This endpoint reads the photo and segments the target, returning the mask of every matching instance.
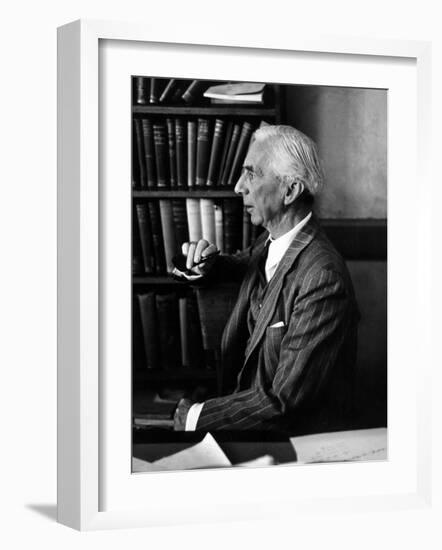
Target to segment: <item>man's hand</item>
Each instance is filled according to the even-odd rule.
[[[193,265],[204,260],[205,257],[213,254],[218,251],[216,245],[209,243],[206,239],[201,239],[197,242],[187,242],[182,244],[182,254],[187,257],[186,265],[187,269],[191,269],[193,271],[202,275],[206,275],[211,268],[216,258],[214,257],[197,266]]]
[[[187,415],[189,410],[193,404],[191,400],[186,398],[182,398],[178,403],[177,407],[174,414],[174,431],[185,431]]]

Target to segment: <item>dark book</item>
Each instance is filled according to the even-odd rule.
[[[157,104],[159,100],[159,96],[160,80],[157,78],[151,77],[150,80],[150,90],[149,103],[152,104]]]
[[[158,187],[166,187],[168,183],[168,150],[167,131],[164,123],[154,123],[153,125],[156,166],[157,184]]]
[[[142,124],[141,119],[135,118],[133,122],[135,130],[135,142],[137,153],[138,164],[139,174],[139,183],[141,188],[147,188],[147,180],[145,162],[145,156],[143,134]]]
[[[196,173],[195,186],[205,186],[207,179],[210,151],[210,127],[208,119],[198,119],[197,141],[196,164]]]
[[[187,123],[187,184],[189,188],[193,188],[195,184],[196,164],[196,121],[190,119]]]
[[[174,89],[176,88],[177,84],[177,79],[171,79],[169,80],[159,98],[159,103],[164,103],[168,102],[172,98]]]
[[[167,118],[166,121],[167,126],[168,142],[169,164],[169,183],[171,187],[177,187],[177,178],[176,155],[175,128],[175,121],[171,118]]]
[[[132,363],[133,371],[143,371],[146,367],[146,361],[144,345],[144,340],[138,296],[134,294],[132,296]]]
[[[208,86],[204,81],[197,80],[193,80],[190,84],[185,91],[182,96],[183,101],[187,104],[191,104],[195,103],[202,98],[204,89]]]
[[[234,124],[227,154],[221,181],[221,185],[227,185],[230,173],[235,155],[239,139],[241,130],[241,124]]]
[[[136,275],[144,273],[144,266],[143,255],[140,236],[138,219],[137,214],[135,207],[133,207],[132,212],[132,274]]]
[[[184,92],[188,85],[188,81],[177,79],[170,79],[167,83],[159,99],[159,104],[174,104],[181,101]]]
[[[180,330],[181,342],[182,365],[191,368],[202,368],[204,363],[204,353],[203,349],[201,327],[196,299],[193,293],[179,299]]]
[[[176,244],[178,251],[182,250],[181,249],[181,245],[185,242],[189,242],[189,234],[187,218],[186,204],[185,199],[172,199],[172,207],[173,221],[175,230]]]
[[[156,301],[154,292],[149,292],[145,294],[138,295],[140,313],[146,362],[146,368],[151,369],[155,369],[160,368],[160,351],[158,329],[158,321],[156,311]]]
[[[180,118],[175,118],[175,128],[176,160],[177,186],[180,187],[185,187],[187,182],[187,177],[186,173],[187,167],[186,158],[187,160],[186,137],[186,124],[184,120]]]
[[[259,236],[264,230],[265,229],[261,226],[257,226],[250,223],[250,245],[253,245]]]
[[[236,183],[240,174],[241,170],[248,148],[250,140],[253,130],[253,126],[248,122],[244,122],[242,128],[235,154],[230,171],[227,181],[227,186],[234,186]]]
[[[166,272],[166,266],[162,232],[160,212],[159,207],[158,200],[149,200],[147,203],[149,211],[150,220],[152,237],[152,241],[155,263],[155,274],[160,275],[164,275]]]
[[[224,199],[223,210],[223,217],[224,229],[223,233],[224,241],[224,249],[227,254],[233,254],[241,249],[242,241],[242,231],[243,209],[241,201],[237,199]]]
[[[146,203],[139,203],[135,205],[141,245],[142,255],[145,273],[152,274],[155,272],[155,264],[152,241],[152,237],[150,219],[148,207]]]
[[[136,135],[135,124],[132,124],[132,145],[131,149],[132,153],[132,175],[131,173],[132,181],[132,189],[141,189],[142,185],[140,173],[139,161],[138,156],[138,149],[136,139]]]
[[[149,103],[149,78],[143,77],[135,77],[133,81],[134,87],[134,102],[138,105],[145,105]]]
[[[222,178],[224,171],[232,134],[234,126],[234,124],[231,120],[227,124],[225,132],[223,147],[220,163],[217,180],[217,184],[220,185],[222,184]]]
[[[169,293],[165,294],[156,294],[156,304],[158,324],[158,335],[161,353],[161,364],[164,369],[172,369],[180,366],[181,362],[181,354],[180,331],[179,316],[178,299],[176,293]]]
[[[251,229],[250,216],[246,208],[244,206],[243,208],[243,213],[242,236],[242,248],[243,250],[250,246],[251,231],[249,230]]]
[[[174,270],[174,265],[171,259],[178,253],[173,216],[172,203],[170,199],[160,199],[159,201],[161,221],[161,224],[167,272],[170,273]]]
[[[216,119],[214,128],[212,144],[209,163],[207,175],[206,185],[210,187],[216,185],[218,180],[219,169],[221,158],[224,135],[225,121],[221,119]]]
[[[147,187],[152,189],[156,187],[157,183],[156,176],[156,166],[155,153],[153,133],[153,127],[151,119],[142,119],[142,123],[143,139],[145,159],[146,171]]]

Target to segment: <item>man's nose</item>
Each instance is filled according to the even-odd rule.
[[[245,192],[244,178],[244,174],[241,174],[234,188],[234,192],[237,194],[244,194]]]

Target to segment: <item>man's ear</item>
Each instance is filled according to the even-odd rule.
[[[286,182],[286,187],[284,199],[284,205],[290,205],[301,195],[305,188],[304,183],[300,180],[293,177],[289,177]]]

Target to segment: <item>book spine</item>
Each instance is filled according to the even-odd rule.
[[[160,187],[167,187],[168,178],[167,176],[168,154],[168,147],[166,135],[166,127],[162,122],[157,124],[153,124],[154,140],[156,164],[157,186]]]
[[[140,179],[141,188],[147,188],[147,182],[145,162],[145,156],[143,135],[142,124],[141,119],[135,118],[133,122],[134,123],[135,131],[136,143],[138,163]]]
[[[237,199],[224,199],[224,209],[223,213],[224,219],[224,246],[226,254],[232,254],[237,252],[241,248],[242,240],[241,230],[242,228],[242,209],[241,202]]]
[[[155,274],[162,275],[166,273],[166,266],[162,230],[161,223],[161,219],[158,201],[156,200],[149,200],[147,203],[149,211],[152,235],[152,240],[155,262]]]
[[[177,80],[172,78],[168,82],[162,93],[159,98],[159,103],[164,103],[171,99]]]
[[[193,80],[185,91],[182,96],[183,101],[187,104],[195,103],[197,99],[201,96],[202,88],[204,87],[204,83],[199,80]]]
[[[177,249],[175,237],[175,230],[173,220],[173,214],[171,201],[167,199],[160,199],[159,202],[161,219],[161,223],[163,238],[165,255],[166,265],[166,269],[169,273],[173,271],[174,267],[172,259],[177,253]]]
[[[223,149],[219,168],[217,182],[218,186],[222,184],[222,177],[225,170],[225,166],[228,152],[230,144],[232,133],[234,125],[232,121],[229,121],[227,125],[225,133]]]
[[[191,293],[186,297],[187,315],[187,337],[189,352],[189,361],[191,367],[199,368],[203,368],[204,364],[204,354],[202,338],[202,332],[201,325],[195,293]]]
[[[138,151],[135,125],[133,122],[132,127],[132,144],[131,148],[132,154],[132,189],[141,189],[142,185],[140,173],[140,169],[138,155]]]
[[[159,79],[152,77],[150,80],[150,95],[149,100],[150,104],[157,104],[158,102]]]
[[[242,248],[243,250],[250,246],[250,217],[248,212],[246,208],[244,206],[243,208],[243,216],[242,237]]]
[[[216,119],[214,131],[211,151],[208,170],[207,174],[207,178],[206,185],[210,187],[216,185],[218,177],[219,168],[221,157],[224,134],[225,121],[221,119]]]
[[[196,122],[193,120],[189,120],[187,124],[187,134],[188,156],[188,161],[187,184],[190,189],[194,187],[195,183],[196,156]]]
[[[172,199],[172,209],[174,226],[175,230],[175,234],[177,249],[180,250],[183,243],[189,241],[189,234],[187,218],[186,205],[184,199]]]
[[[221,204],[215,204],[215,231],[216,243],[217,249],[224,253],[224,247],[223,224],[223,210]]]
[[[138,295],[140,316],[143,334],[143,338],[146,361],[146,367],[149,369],[157,369],[160,367],[160,363],[158,339],[158,333],[157,329],[158,325],[156,313],[156,301],[154,292],[149,292],[149,293]]]
[[[186,205],[187,217],[189,232],[189,240],[196,242],[202,238],[201,212],[200,207],[200,203],[199,199],[191,198],[186,198]]]
[[[138,203],[136,206],[136,212],[138,223],[143,259],[145,273],[151,274],[154,273],[154,265],[155,267],[151,235],[151,231],[148,207],[145,203]]]
[[[202,234],[202,238],[206,240],[211,244],[216,244],[215,216],[214,203],[212,199],[207,199],[201,198],[200,201],[201,216]]]
[[[247,122],[244,122],[241,133],[236,150],[234,158],[230,172],[227,182],[227,186],[234,186],[236,183],[240,173],[241,169],[248,147],[253,130],[253,125]]]
[[[181,352],[181,362],[184,367],[191,367],[190,359],[188,334],[189,336],[188,317],[188,313],[187,298],[182,296],[179,300],[179,308],[180,330]]]
[[[167,118],[166,121],[167,127],[168,141],[169,163],[169,182],[171,187],[177,187],[177,179],[176,156],[175,131],[175,121],[171,118]]]
[[[175,293],[162,294],[156,294],[156,300],[158,324],[158,331],[161,353],[161,360],[163,368],[168,369],[172,369],[178,367],[181,362],[180,330],[179,321],[178,299]]]
[[[196,186],[205,186],[207,179],[207,175],[210,151],[209,132],[209,121],[206,119],[198,119],[197,143],[196,166],[196,178],[195,182]]]
[[[147,105],[149,98],[149,79],[144,77],[135,77],[134,81],[135,93],[135,103],[138,105]]]
[[[176,159],[177,187],[186,187],[186,134],[185,123],[183,119],[177,118],[175,120],[176,153]]]
[[[236,150],[239,138],[241,128],[240,124],[235,124],[232,129],[232,133],[226,158],[221,184],[223,185],[227,185],[228,179],[230,173]]]
[[[144,265],[142,248],[141,243],[138,218],[136,208],[132,208],[132,274],[144,274]]]
[[[149,119],[142,119],[142,126],[144,149],[146,169],[147,187],[151,189],[156,187],[156,180],[155,153],[153,137],[153,130],[152,121]]]

